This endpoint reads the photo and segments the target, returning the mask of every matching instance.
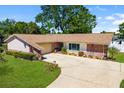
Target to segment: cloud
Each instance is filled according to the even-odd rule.
[[[120,29],[117,28],[113,28],[108,31],[110,32],[116,32]]]
[[[124,22],[124,19],[118,19],[120,20],[116,20],[111,23],[114,25],[118,25]]]
[[[96,9],[102,11],[106,11],[108,9],[102,8],[100,6],[96,6]]]
[[[103,18],[101,17],[96,18],[99,20]]]
[[[105,19],[108,20],[115,20],[115,17],[111,16],[106,16]]]
[[[1,22],[2,21],[8,18],[6,17],[0,17]]]
[[[105,17],[105,18],[109,23],[112,22],[112,25],[115,25],[113,26],[117,25],[117,26],[122,23],[124,22],[124,14],[122,13],[115,13],[113,14]]]
[[[120,18],[124,18],[124,14],[119,13],[115,13],[114,15]]]
[[[106,21],[102,21],[101,24],[106,24]]]
[[[0,17],[1,22],[2,21],[8,19],[6,18],[11,19],[15,19],[20,18],[13,15],[12,16],[8,16]]]
[[[116,19],[112,22],[114,25],[118,25],[124,22],[124,14],[122,13],[116,13],[112,15],[115,16]]]

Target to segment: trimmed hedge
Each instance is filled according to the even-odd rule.
[[[35,54],[23,52],[18,51],[20,52],[16,51],[9,50],[5,52],[7,53],[6,54],[14,56],[18,58],[24,58],[22,59],[32,60],[37,59]]]

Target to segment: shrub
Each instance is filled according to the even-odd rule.
[[[48,63],[47,68],[48,71],[53,71],[57,68],[59,68],[58,64]]]
[[[4,50],[4,48],[2,47],[0,47],[0,52],[1,54]]]
[[[114,60],[115,59],[115,55],[120,51],[116,48],[114,47],[112,47],[108,49],[109,55],[110,58]]]
[[[0,55],[0,62],[3,62],[1,63],[6,62],[6,59],[5,59],[3,54],[1,52]]]
[[[83,56],[84,54],[84,52],[78,52],[79,57],[80,56]]]
[[[124,80],[122,80],[120,86],[120,88],[124,88]]]
[[[67,49],[64,47],[62,47],[61,51],[63,54],[67,54]]]
[[[6,54],[11,55],[16,57],[25,59],[29,60],[33,60],[37,58],[36,57],[35,54],[23,52],[13,51],[8,50],[10,51],[6,51]]]
[[[2,44],[3,49],[6,50],[7,50],[7,44],[3,43],[5,44]]]
[[[93,58],[93,56],[92,55],[88,55],[89,58]]]

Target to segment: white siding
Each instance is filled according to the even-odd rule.
[[[87,44],[85,43],[80,43],[80,51],[87,51]]]
[[[68,49],[69,49],[69,43],[64,43],[64,47]]]
[[[115,41],[111,42],[112,43],[108,46],[111,47],[117,47],[115,48],[119,49],[120,52],[124,52],[124,40],[121,40],[123,42],[120,44],[119,43],[120,40],[119,40]]]
[[[26,44],[21,41],[17,39],[15,39],[11,41],[7,44],[8,50],[11,49],[9,50],[14,50],[26,52],[29,52],[29,46],[28,45],[24,45]]]

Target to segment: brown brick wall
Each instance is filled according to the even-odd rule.
[[[52,49],[54,50],[56,48],[61,48],[63,45],[63,43],[57,42],[53,43],[52,44]]]
[[[108,47],[107,45],[103,45],[91,44],[87,44],[87,51],[94,52],[107,53]]]

